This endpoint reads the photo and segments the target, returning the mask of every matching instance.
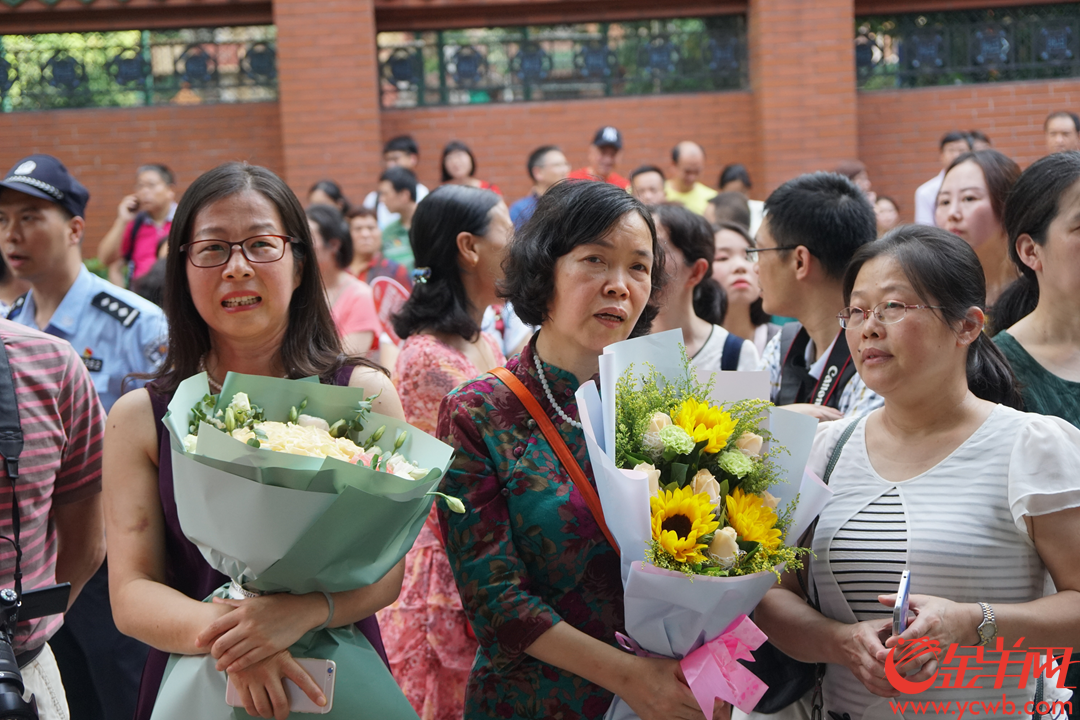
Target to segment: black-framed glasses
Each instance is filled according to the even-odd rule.
[[[192,265],[201,268],[209,268],[221,266],[229,262],[234,246],[239,246],[244,257],[251,263],[269,263],[282,259],[288,242],[296,242],[296,238],[278,235],[257,235],[237,242],[233,242],[213,239],[194,241],[181,246],[178,251],[185,253]]]
[[[866,310],[856,307],[847,307],[837,314],[840,326],[845,329],[855,329],[861,326],[867,317],[872,313],[879,323],[886,325],[898,323],[905,318],[908,309],[945,309],[941,306],[911,305],[902,303],[898,301],[883,301],[870,310]]]

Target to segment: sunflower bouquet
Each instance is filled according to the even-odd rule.
[[[804,551],[792,547],[829,498],[829,489],[804,470],[817,425],[814,419],[775,407],[767,401],[768,373],[730,372],[701,378],[688,361],[677,330],[615,343],[600,357],[600,383],[584,383],[577,393],[578,408],[605,520],[620,550],[627,636],[619,640],[627,651],[680,658],[685,676],[707,718],[717,696],[750,713],[766,689],[741,663],[766,638],[747,617],[784,569],[801,565]],[[606,717],[615,720],[637,717],[618,697]]]
[[[797,504],[794,499],[780,509],[780,500],[768,490],[785,481],[772,458],[787,450],[773,441],[766,451],[765,443],[774,439],[764,425],[771,402],[750,398],[716,405],[710,401],[715,379],[700,380],[682,349],[682,376],[666,378],[648,362],[648,372],[636,376],[632,365],[616,383],[616,466],[645,473],[649,483],[651,537],[645,559],[658,567],[693,575],[727,577],[770,571],[779,575],[778,566],[799,570],[805,549],[791,547],[783,542]]]

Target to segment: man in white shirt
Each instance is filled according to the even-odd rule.
[[[384,170],[394,167],[401,167],[407,169],[415,174],[419,159],[419,150],[416,141],[409,135],[394,137],[384,145],[383,154]],[[380,199],[379,192],[376,190],[369,193],[365,198],[362,206],[376,211],[376,218],[381,231],[392,223],[400,219],[400,214],[391,212]],[[416,202],[422,200],[430,191],[421,183],[417,183],[416,190]]]
[[[914,202],[915,210],[914,223],[935,226],[935,219],[936,199],[944,178],[945,171],[956,157],[973,149],[972,140],[969,134],[961,131],[950,131],[941,138],[939,145],[940,151],[941,171],[933,178],[922,185],[916,190]]]

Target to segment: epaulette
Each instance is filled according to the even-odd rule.
[[[92,306],[108,315],[118,321],[125,327],[130,327],[140,314],[140,311],[121,300],[104,291],[97,294],[92,301]]]
[[[26,299],[29,293],[24,293],[15,300],[10,307],[8,312],[5,318],[10,320],[15,318],[20,312],[26,301]]]

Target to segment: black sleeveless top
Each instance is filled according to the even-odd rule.
[[[229,578],[213,569],[206,561],[197,547],[186,538],[180,526],[174,494],[171,458],[170,436],[162,421],[172,396],[158,393],[152,384],[147,386],[153,410],[156,429],[159,441],[159,494],[165,521],[166,559],[166,584],[192,598],[201,601],[227,582]],[[142,675],[135,720],[149,720],[170,654],[151,647]],[[356,624],[358,628],[389,667],[376,617],[372,615]],[[341,386],[348,385],[354,366],[346,366],[337,372],[333,384]]]

